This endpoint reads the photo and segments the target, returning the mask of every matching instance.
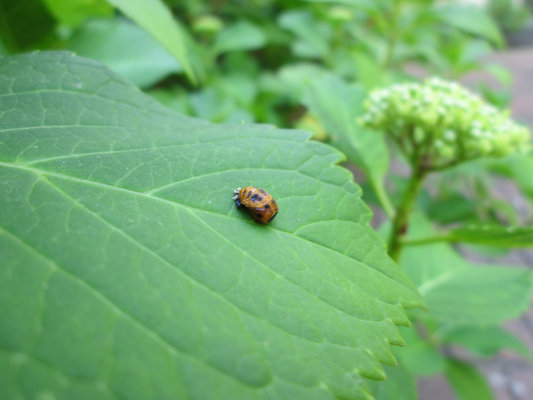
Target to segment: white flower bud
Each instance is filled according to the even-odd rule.
[[[361,118],[365,126],[385,131],[397,138],[405,137],[404,143],[408,143],[406,152],[411,152],[416,145],[424,143],[426,151],[421,157],[435,155],[434,168],[440,167],[445,161],[455,163],[483,156],[495,156],[506,155],[516,151],[522,151],[531,147],[529,129],[510,121],[508,111],[500,111],[493,106],[486,103],[478,96],[470,92],[458,84],[437,78],[430,78],[423,84],[411,83],[391,85],[389,88],[374,90],[365,103],[366,114]],[[453,159],[460,154],[462,158],[458,160]],[[423,161],[427,164],[427,159]]]

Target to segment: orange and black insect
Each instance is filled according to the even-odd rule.
[[[235,194],[233,198],[238,208],[245,207],[255,221],[265,224],[269,223],[278,213],[278,206],[276,202],[270,194],[264,190],[251,186],[247,186],[247,187],[234,190]]]

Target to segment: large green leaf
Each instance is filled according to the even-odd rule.
[[[401,263],[424,297],[427,303],[429,316],[439,321],[466,325],[485,324],[495,324],[514,317],[528,309],[533,287],[531,270],[506,266],[474,264],[463,259],[449,244],[436,243],[422,246],[408,246],[402,254]],[[415,237],[434,236],[434,231],[429,222],[420,215],[415,215],[410,222],[409,233]]]
[[[64,53],[38,53],[0,59],[0,361],[0,378],[10,398],[53,397],[57,399],[353,399],[368,398],[363,377],[383,379],[381,363],[395,364],[390,345],[403,343],[395,324],[409,324],[403,307],[415,307],[422,301],[409,280],[385,253],[385,246],[368,224],[371,214],[360,198],[361,193],[348,171],[334,164],[341,160],[340,153],[323,144],[308,141],[306,133],[255,125],[217,125],[181,116],[160,105],[100,64]],[[280,213],[268,227],[256,223],[233,205],[232,189],[250,183],[268,189],[278,200]]]
[[[192,41],[185,30],[172,15],[171,12],[161,0],[106,0],[111,4],[115,6],[121,11],[149,33],[160,43],[178,60],[189,79],[194,83],[196,82],[198,73],[194,68],[198,66],[194,59],[194,51],[190,50],[193,45]]]

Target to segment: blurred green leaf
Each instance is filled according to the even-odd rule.
[[[372,0],[303,0],[307,2],[320,3],[329,3],[342,4],[356,7],[361,8],[367,10],[375,10],[373,11],[379,10],[379,5],[380,1]]]
[[[242,52],[231,52],[224,55],[221,60],[221,71],[226,74],[234,74],[236,73],[245,75],[257,79],[258,75],[266,73],[259,61],[253,54]]]
[[[472,365],[459,360],[448,360],[445,372],[446,377],[459,400],[491,400],[494,398],[491,391],[490,387],[481,373]]]
[[[279,19],[280,26],[292,32],[296,38],[291,44],[294,55],[307,58],[326,57],[329,51],[329,42],[332,35],[332,31],[330,25],[316,19],[310,11],[306,10],[293,10],[282,13]]]
[[[481,7],[473,5],[449,4],[445,4],[437,7],[437,15],[441,21],[453,27],[468,33],[485,38],[498,47],[502,47],[504,43],[501,33],[498,27],[487,12]]]
[[[193,92],[189,92],[187,101],[190,106],[190,115],[196,116],[214,122],[254,122],[255,119],[252,113],[254,103],[257,93],[257,82],[251,77],[244,74],[233,73],[213,77],[210,85],[200,90]]]
[[[218,77],[214,84],[223,94],[227,98],[234,100],[240,106],[251,109],[251,107],[257,94],[257,82],[251,77],[241,73],[236,72]]]
[[[117,8],[134,21],[151,35],[169,51],[179,62],[190,81],[196,84],[198,77],[198,71],[192,68],[199,64],[193,60],[195,53],[191,48],[194,44],[183,27],[178,22],[164,3],[160,0],[106,0]]]
[[[482,64],[482,69],[487,72],[491,75],[498,80],[498,82],[506,88],[510,87],[512,80],[512,75],[510,70],[506,68],[502,65],[494,63],[486,63],[488,62]]]
[[[219,32],[213,46],[213,50],[218,53],[222,53],[232,51],[237,51],[252,50],[260,48],[264,46],[266,42],[266,38],[262,30],[256,25],[248,21],[242,20],[231,25],[229,25]]]
[[[530,21],[531,17],[530,3],[524,1],[524,2],[505,0],[492,0],[487,4],[488,10],[493,17],[502,28],[505,31],[509,32],[518,31],[523,28]]]
[[[490,225],[470,225],[453,229],[447,232],[446,236],[446,240],[454,242],[461,242],[472,243],[491,246],[509,248],[522,248],[533,247],[533,226],[521,227],[506,227]]]
[[[454,40],[450,40],[444,51],[444,55],[447,60],[442,72],[455,76],[463,75],[473,71],[480,70],[484,64],[482,57],[490,54],[493,50],[490,44],[486,40],[478,38],[465,37],[461,35]],[[443,50],[437,48],[436,52],[443,52]],[[442,35],[438,38],[442,41]],[[432,63],[434,60],[427,60]]]
[[[290,64],[283,67],[278,71],[277,76],[280,82],[279,91],[292,98],[299,103],[303,103],[310,87],[316,82],[329,75],[326,69],[311,63],[302,62],[297,64]]]
[[[233,107],[222,95],[220,92],[213,87],[209,87],[189,94],[189,102],[193,111],[193,115],[205,120],[216,122],[222,122],[225,120],[226,116],[230,114]]]
[[[71,50],[82,56],[94,59],[103,63],[141,88],[149,87],[174,72],[180,71],[181,68],[175,58],[170,55],[164,47],[143,30],[131,22],[122,18],[110,20],[91,20],[78,29],[71,38],[68,45]]]
[[[517,316],[528,308],[533,288],[533,271],[515,267],[477,264],[470,263],[463,259],[450,245],[441,243],[416,246],[408,246],[404,249],[401,259],[401,263],[426,300],[428,308],[428,316],[439,321],[446,321],[458,324],[495,324]],[[424,238],[434,236],[435,232],[428,221],[419,214],[415,214],[411,220],[408,233],[416,238]]]
[[[431,220],[444,224],[460,221],[462,222],[466,221],[470,218],[475,217],[476,206],[474,201],[469,199],[462,195],[457,191],[443,194],[427,202],[426,211]]]
[[[384,188],[384,176],[388,168],[388,153],[383,134],[365,129],[358,124],[357,119],[363,112],[362,104],[366,96],[366,92],[360,86],[348,84],[335,76],[328,76],[313,83],[310,87],[305,101],[311,112],[321,122],[328,132],[330,143],[344,153],[350,161],[355,163],[364,170],[379,200],[388,214],[392,214],[392,209]]]
[[[54,33],[55,21],[51,14],[41,0],[0,0],[0,34],[3,44],[8,51],[13,53],[38,48]]]
[[[473,353],[479,356],[491,356],[502,350],[511,349],[517,353],[527,357],[531,356],[530,350],[527,347],[520,339],[498,326],[460,326],[454,328],[446,333],[442,339],[445,343],[454,344],[459,344]]]
[[[78,26],[87,19],[93,17],[108,17],[112,16],[114,11],[112,6],[105,0],[43,0],[47,7],[57,20],[70,26]]]
[[[516,154],[512,156],[497,160],[488,161],[485,165],[492,171],[512,179],[517,184],[521,191],[533,202],[533,180],[531,171],[533,171],[533,154],[529,153],[530,154]]]
[[[482,96],[484,98],[494,106],[498,108],[509,109],[512,95],[511,90],[512,77],[510,71],[504,67],[496,64],[483,62],[479,67],[481,69],[491,75],[498,83],[496,86],[488,82],[480,81],[477,85],[477,90]]]
[[[418,396],[416,384],[416,380],[413,374],[400,362],[397,366],[393,367],[389,366],[385,366],[386,380],[382,382],[376,381],[368,381],[373,395],[376,400],[416,400]]]
[[[225,95],[224,90],[220,87],[215,86],[206,88],[189,94],[189,103],[192,111],[192,115],[199,117],[203,119],[215,122],[226,122],[230,121],[237,122],[253,122],[254,118],[252,114],[246,110],[246,107],[240,107],[235,98],[229,98]]]
[[[490,174],[493,162],[506,168],[510,166],[514,157],[505,157],[500,160],[496,159],[481,159],[461,164],[442,172],[437,176],[432,177],[432,186],[438,189],[436,204],[426,207],[427,213],[441,223],[440,214],[453,216],[455,206],[459,215],[461,211],[468,212],[466,203],[461,204],[454,201],[454,197],[464,195],[467,202],[471,202],[472,214],[454,220],[463,224],[485,224],[517,226],[523,218],[518,214],[517,210],[509,200],[503,198],[494,191],[494,185],[498,184],[494,179],[494,174]],[[441,222],[445,223],[454,221],[446,221],[444,217]],[[448,205],[449,210],[444,209]]]
[[[251,124],[214,124],[173,113],[99,63],[62,52],[41,52],[0,58],[0,98],[3,114],[0,123],[0,344],[1,376],[20,377],[2,388],[8,398],[38,398],[40,394],[65,399],[266,399],[368,399],[366,379],[384,379],[381,363],[395,364],[390,345],[403,343],[396,326],[409,324],[404,308],[418,307],[422,300],[405,274],[387,255],[384,244],[368,224],[372,214],[360,197],[362,192],[346,169],[336,165],[343,157],[337,150],[309,139],[304,132]],[[267,188],[279,202],[279,216],[268,226],[258,225],[232,201],[233,188],[249,184]]]
[[[0,34],[0,56],[3,56],[8,54],[8,52],[3,42],[2,37]]]
[[[150,89],[147,93],[154,98],[159,102],[169,108],[181,114],[190,115],[192,112],[190,108],[189,99],[189,93],[185,91],[182,87],[173,86],[173,87]]]
[[[366,90],[370,90],[376,87],[381,86],[385,83],[386,73],[385,69],[382,67],[376,59],[363,52],[357,52],[354,57],[356,73],[360,83]]]
[[[313,136],[311,137],[315,140],[324,141],[328,139],[327,133],[321,123],[313,116],[308,113],[306,113],[299,119],[294,128],[305,130],[311,132]]]
[[[415,327],[413,326],[408,328],[400,328],[401,334],[405,341],[405,347],[399,348],[395,351],[401,361],[412,374],[422,376],[430,376],[441,372],[445,369],[446,365],[445,357],[440,353],[435,345],[421,339]]]

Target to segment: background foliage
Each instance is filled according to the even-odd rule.
[[[0,5],[0,50],[6,57],[2,59],[2,201],[2,275],[2,378],[21,399],[37,387],[72,398],[95,389],[94,396],[156,398],[194,392],[197,377],[209,376],[224,392],[251,398],[246,385],[261,387],[259,398],[292,398],[333,395],[364,397],[368,379],[384,378],[378,362],[395,363],[385,342],[402,344],[393,324],[368,322],[390,318],[395,324],[407,324],[399,303],[408,308],[422,304],[405,275],[385,255],[384,243],[367,226],[371,216],[348,174],[332,165],[342,159],[337,152],[307,140],[301,132],[254,126],[255,122],[305,130],[344,153],[350,169],[356,166],[365,201],[383,218],[373,220],[384,234],[406,187],[405,161],[380,133],[361,128],[356,122],[369,89],[431,73],[455,80],[473,71],[484,71],[498,80],[499,91],[477,83],[476,89],[497,106],[507,106],[511,77],[502,67],[482,61],[484,56],[505,46],[505,33],[521,27],[529,12],[505,0],[491,1],[488,10],[453,2],[380,0],[238,1],[1,0]],[[491,398],[489,388],[475,368],[448,351],[457,345],[481,357],[508,347],[528,357],[527,348],[499,325],[527,309],[531,293],[531,272],[508,266],[475,264],[463,258],[457,243],[476,243],[475,251],[490,254],[533,245],[531,229],[531,153],[467,163],[434,175],[418,199],[400,264],[425,300],[427,311],[408,311],[414,326],[400,329],[407,346],[395,352],[399,366],[385,368],[388,380],[369,384],[377,399],[416,399],[414,376],[444,373],[460,399]],[[232,208],[231,189],[248,183],[268,187],[279,200],[282,213],[272,228],[260,229]],[[493,193],[493,183],[502,177],[512,179],[530,208],[521,214]],[[59,53],[10,59],[7,55],[34,50],[68,50],[106,65],[124,78],[108,73],[98,64]],[[78,356],[58,355],[57,346],[92,342],[97,348]],[[198,118],[194,120],[170,112],[133,88],[127,81],[176,112]],[[195,264],[203,273],[191,280],[182,274]],[[184,380],[170,385],[175,375],[150,375],[170,368]],[[214,266],[234,273],[232,281],[209,269]],[[348,322],[335,320],[335,310],[349,310]],[[268,315],[265,305],[275,292],[277,307]],[[327,343],[331,339],[353,347],[347,352]],[[35,381],[35,387],[21,389],[12,382]],[[394,277],[392,281],[374,275],[374,267]],[[177,319],[167,317],[184,304],[188,306]],[[175,350],[181,346],[194,355],[195,362]],[[109,272],[114,263],[134,268]],[[235,264],[243,266],[250,276],[239,276]],[[360,283],[369,295],[353,294]],[[195,321],[185,331],[177,321]],[[255,313],[265,321],[276,320],[267,330]],[[276,330],[280,325],[295,337]],[[184,144],[196,150],[179,151]],[[250,266],[259,261],[269,268]],[[363,312],[365,321],[354,327]],[[276,342],[287,347],[267,348]],[[313,267],[303,274],[301,265]],[[82,380],[95,379],[93,387]],[[29,293],[22,304],[20,293]]]

